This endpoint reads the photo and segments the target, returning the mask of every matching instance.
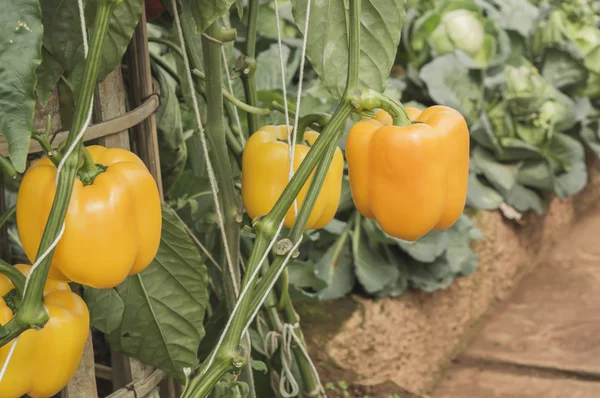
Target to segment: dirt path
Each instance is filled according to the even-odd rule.
[[[493,315],[464,353],[450,368],[431,396],[437,398],[600,398],[600,205],[594,210],[573,227],[569,234],[550,251],[545,261],[539,264],[531,274],[525,277],[506,304]]]

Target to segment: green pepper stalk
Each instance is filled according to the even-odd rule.
[[[83,81],[78,100],[75,108],[73,122],[66,143],[67,149],[73,143],[86,121],[95,88],[103,45],[108,28],[110,17],[114,9],[121,1],[112,0],[100,0],[98,5],[95,23],[96,28],[93,35],[89,52],[85,62],[85,67]],[[43,290],[52,260],[53,250],[52,250],[32,273],[28,287],[19,310],[15,315],[5,326],[6,334],[0,338],[0,347],[5,345],[26,330],[30,328],[42,328],[48,320],[48,314],[43,305],[42,298]],[[75,149],[67,159],[58,178],[56,194],[46,226],[38,250],[38,256],[49,249],[58,236],[63,226],[75,179],[80,156],[81,143],[78,143]]]
[[[279,275],[284,263],[280,255],[277,261],[279,266],[273,264],[260,282],[260,289],[254,290],[256,282],[250,279],[255,277],[257,268],[286,213],[315,167],[321,161],[321,166],[317,168],[314,179],[317,183],[312,183],[294,226],[298,230],[303,230],[307,220],[305,213],[310,214],[315,201],[327,171],[333,151],[343,132],[342,126],[353,110],[352,96],[358,85],[358,75],[360,44],[360,0],[350,0],[350,52],[347,84],[343,100],[305,158],[269,214],[256,223],[255,228],[257,235],[244,277],[243,288],[252,293],[239,298],[239,309],[232,318],[230,326],[224,333],[222,346],[214,348],[209,358],[214,358],[214,362],[207,361],[202,365],[198,374],[188,385],[182,397],[205,397],[221,377],[229,371],[235,371],[245,364],[239,361],[238,348],[242,334],[250,320],[248,315],[256,313],[262,299],[268,292]]]

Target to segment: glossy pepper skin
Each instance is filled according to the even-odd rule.
[[[392,118],[385,111],[380,111],[375,118],[358,122],[350,130],[346,144],[346,154],[350,184],[354,203],[361,214],[367,218],[376,219],[383,230],[390,235],[405,240],[417,240],[432,230],[444,230],[456,223],[464,208],[466,200],[469,166],[469,134],[466,122],[460,113],[451,108],[443,106],[433,106],[421,111],[412,107],[406,109],[410,119],[416,123],[402,127],[392,125]]]
[[[65,282],[48,279],[44,288],[44,304],[49,313],[49,320],[40,331],[30,329],[21,334],[14,352],[0,385],[0,398],[18,398],[26,394],[34,398],[49,397],[57,393],[67,384],[74,374],[80,362],[89,333],[90,322],[88,309],[84,301],[69,289],[69,285]],[[0,322],[4,326],[13,316],[13,312],[0,297]],[[15,287],[6,276],[0,274],[0,296],[5,295]],[[3,365],[14,340],[0,348],[0,363]],[[25,275],[29,274],[30,266],[21,264],[14,266]]]
[[[55,279],[75,282],[97,288],[109,288],[120,284],[127,276],[140,272],[148,266],[156,255],[160,241],[162,219],[159,193],[154,179],[142,161],[134,153],[118,148],[108,149],[101,146],[89,146],[88,150],[96,163],[108,167],[88,186],[76,178],[65,221],[65,231],[55,251],[49,275]],[[55,184],[56,168],[48,159],[43,158],[32,165],[23,177],[17,197],[17,226],[25,252],[30,260],[34,261],[56,191]]]
[[[252,134],[245,147],[242,160],[242,194],[243,202],[248,214],[252,218],[268,214],[283,191],[288,182],[289,166],[289,153],[287,141],[286,125],[281,126],[265,126]],[[315,229],[322,228],[330,222],[336,213],[340,199],[344,165],[343,156],[340,149],[337,147],[321,190],[311,213],[305,229]],[[294,171],[296,171],[309,151],[310,147],[302,144],[295,144]],[[314,170],[297,197],[297,206],[299,210],[304,200],[314,174]],[[288,228],[292,226],[295,219],[294,207],[292,204],[285,217],[284,225]],[[313,131],[305,131],[303,139],[311,145],[315,142],[319,134]]]

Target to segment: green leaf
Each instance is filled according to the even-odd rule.
[[[13,165],[18,172],[24,172],[33,122],[35,105],[34,92],[36,84],[36,69],[41,62],[42,29],[40,8],[37,0],[5,1],[0,18],[1,31],[0,38],[0,132],[5,138],[8,144],[8,151]]]
[[[189,9],[196,23],[196,33],[199,34],[205,31],[212,23],[216,21],[228,11],[233,4],[235,0],[184,0],[184,12]]]
[[[383,92],[395,58],[405,17],[405,0],[363,0],[361,6],[360,63],[359,72],[360,86]],[[349,21],[348,10],[344,0],[326,0],[312,3],[308,33],[307,56],[323,83],[337,99],[341,98],[345,87],[347,77],[348,45],[348,33],[347,28]],[[293,14],[298,27],[304,35],[307,0],[292,0]]]
[[[543,215],[545,211],[542,201],[538,194],[534,191],[523,186],[523,185],[516,183],[511,188],[505,195],[506,202],[517,210],[523,212],[530,210],[534,210],[539,215]]]
[[[95,289],[88,286],[84,286],[84,299],[90,311],[90,320],[91,326],[99,330],[105,334],[109,334],[118,328],[122,321],[124,306],[123,300],[115,289]]]
[[[327,283],[327,287],[318,292],[318,298],[322,300],[328,300],[343,297],[353,289],[355,282],[355,276],[352,267],[352,259],[350,245],[349,232],[347,231],[338,238],[333,245],[331,245],[314,266],[314,271],[316,276]]]
[[[249,393],[249,388],[247,383],[236,381],[235,375],[228,373],[220,379],[218,383],[217,383],[209,396],[212,398],[243,398],[247,397]]]
[[[589,148],[593,151],[596,156],[600,158],[600,136],[589,126],[584,126],[581,130],[580,135],[583,140]]]
[[[487,0],[499,9],[499,18],[496,18],[497,22],[501,24],[502,28],[509,30],[513,30],[517,32],[522,36],[528,38],[532,32],[535,26],[536,20],[538,18],[539,12],[537,8],[527,0]]]
[[[470,245],[472,240],[476,238],[481,238],[481,234],[473,225],[470,219],[463,214],[459,219],[448,231],[448,248],[446,252],[446,259],[451,271],[455,274],[461,276],[466,276],[473,272],[476,268],[478,263],[478,257],[471,249]]]
[[[486,185],[477,177],[475,173],[469,173],[469,179],[467,197],[467,206],[478,209],[489,210],[496,210],[504,201],[501,195],[499,194],[493,189]]]
[[[441,256],[433,262],[425,264],[417,262],[418,261],[409,262],[409,281],[412,286],[430,293],[438,290],[448,288],[454,279],[454,275],[451,268],[446,260],[445,256]]]
[[[82,35],[79,20],[77,0],[45,0],[41,2],[44,27],[44,46],[69,73],[69,80],[76,93],[81,83],[85,66],[84,60]],[[101,81],[119,65],[132,37],[142,12],[143,0],[125,0],[115,9],[110,19],[108,32],[105,38],[98,74],[98,81]],[[86,19],[88,26],[92,24],[95,12],[93,8],[96,4],[92,2],[92,9],[86,9]]]
[[[471,156],[471,160],[476,168],[482,173],[494,188],[495,188],[503,195],[509,191],[516,183],[516,167],[508,166],[498,162],[492,154],[481,147],[477,146],[472,152]]]
[[[399,247],[403,249],[407,253],[414,259],[426,263],[431,263],[447,249],[448,245],[448,237],[446,231],[431,231],[421,238],[415,241],[407,241],[399,239],[395,239]]]
[[[257,58],[257,67],[255,73],[256,86],[258,90],[274,90],[281,89],[282,85],[282,80],[280,62],[279,48],[278,44],[272,44],[267,50],[260,53]],[[299,66],[300,62],[300,52],[296,51],[293,58],[289,59],[292,52],[288,46],[282,44],[282,51],[284,62],[286,80],[285,85],[288,86],[294,77]]]
[[[251,360],[252,364],[252,367],[254,371],[261,372],[265,374],[269,373],[268,372],[268,368],[267,366],[264,362],[257,360],[253,359]]]
[[[184,141],[182,125],[181,112],[176,94],[174,85],[171,85],[163,72],[159,72],[159,76],[158,80],[160,88],[161,97],[160,106],[157,111],[156,117],[157,121],[157,131],[160,153],[160,157],[161,173],[165,190],[168,190],[177,180],[182,174],[187,158],[187,148]]]
[[[479,118],[482,106],[482,96],[483,92],[481,82],[475,76],[477,71],[471,71],[463,65],[454,53],[450,53],[436,58],[429,63],[422,67],[419,75],[422,81],[426,84],[429,94],[437,103],[451,107],[459,111],[470,124]]]
[[[529,161],[525,162],[519,166],[517,176],[517,181],[524,185],[549,192],[553,190],[554,182],[554,177],[551,165],[547,160],[539,160],[537,161]]]
[[[373,294],[383,290],[387,287],[395,285],[396,281],[400,277],[400,273],[397,267],[383,258],[380,252],[374,250],[369,246],[366,235],[362,232],[359,224],[354,230],[352,238],[352,249],[355,268],[355,272],[359,282],[369,294]]]
[[[37,80],[36,93],[41,105],[45,107],[52,93],[52,90],[55,89],[58,80],[64,71],[64,69],[60,63],[44,48],[42,48],[42,61],[40,65],[36,70]]]
[[[586,82],[588,78],[588,71],[570,52],[555,48],[546,49],[542,63],[541,72],[543,78],[556,88],[563,90],[577,89],[582,87]]]
[[[123,317],[120,325],[108,337],[111,347],[124,353],[163,370],[168,374],[183,379],[183,367],[194,367],[198,362],[197,353],[199,344],[205,333],[203,323],[205,311],[208,304],[208,280],[206,268],[201,259],[200,254],[170,207],[163,206],[163,226],[160,246],[156,257],[149,267],[140,273],[129,277],[115,289],[124,302]]]

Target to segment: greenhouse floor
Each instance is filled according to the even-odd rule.
[[[449,368],[445,376],[430,396],[436,398],[600,398],[600,205],[572,228],[569,234],[550,251],[548,255],[532,272],[524,278],[510,299],[491,316],[465,351]]]

